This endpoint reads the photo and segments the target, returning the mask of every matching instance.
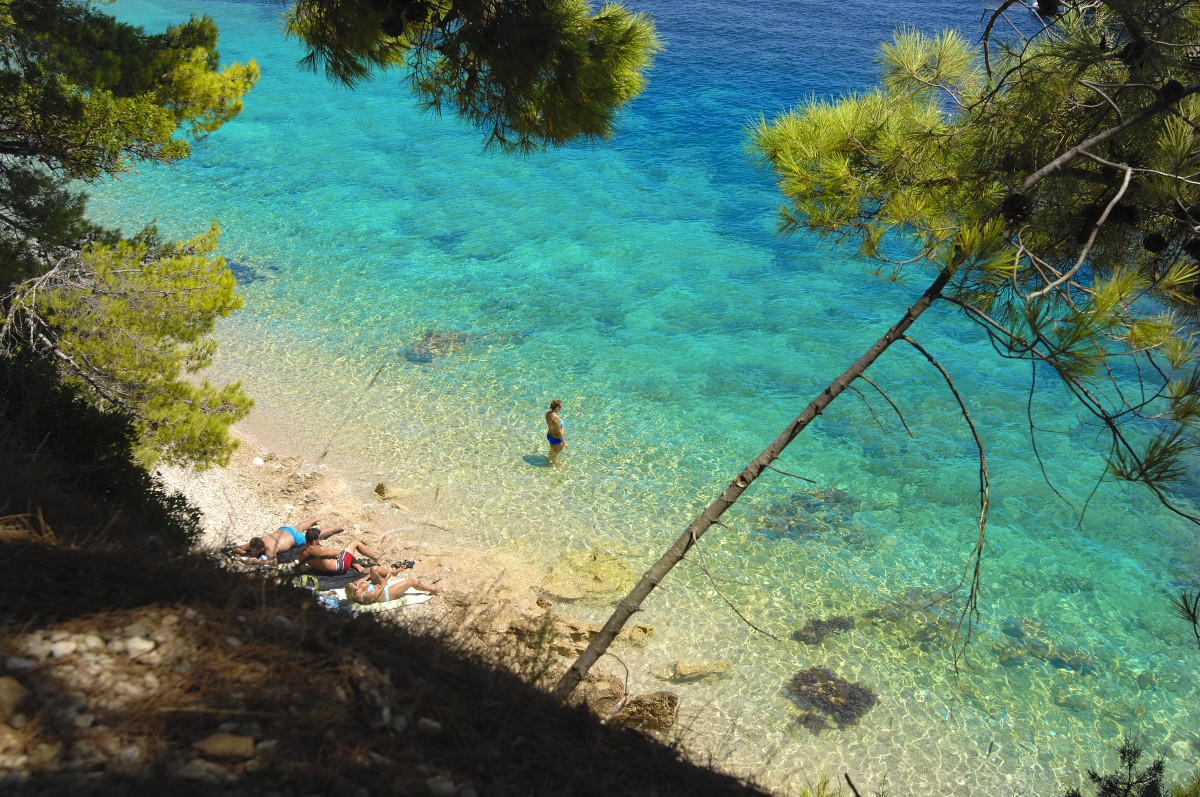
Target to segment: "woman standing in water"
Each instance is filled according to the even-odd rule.
[[[548,457],[550,465],[556,465],[558,454],[566,447],[564,427],[558,412],[562,409],[562,401],[556,398],[550,402],[549,410],[545,415],[547,426],[547,432],[546,437],[550,445],[550,452]]]

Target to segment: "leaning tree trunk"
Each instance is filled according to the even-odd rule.
[[[938,297],[953,274],[947,269],[941,272],[920,298],[899,321],[866,351],[857,361],[838,377],[790,423],[768,447],[762,451],[692,523],[620,602],[599,633],[555,685],[555,697],[566,699],[604,653],[632,614],[639,610],[642,602],[699,539],[741,495],[749,486],[816,417],[895,342]]]

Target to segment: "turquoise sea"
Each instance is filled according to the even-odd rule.
[[[194,148],[193,158],[175,168],[147,168],[93,190],[93,216],[131,231],[153,219],[170,235],[195,235],[215,219],[223,225],[222,251],[238,273],[247,306],[221,327],[217,379],[243,378],[258,408],[357,477],[435,486],[464,537],[550,563],[586,552],[614,554],[640,574],[750,458],[911,304],[929,277],[889,282],[847,253],[776,233],[777,191],[744,149],[746,125],[811,95],[830,96],[869,84],[875,47],[899,24],[977,34],[983,5],[959,0],[872,2],[644,0],[668,48],[656,61],[648,91],[623,115],[615,141],[518,158],[483,151],[477,132],[418,112],[400,76],[385,76],[353,93],[297,68],[300,49],[280,35],[281,4],[254,1],[116,0],[115,14],[155,29],[201,11],[217,19],[223,60],[258,59],[264,75],[239,118]],[[976,329],[946,307],[935,307],[912,332],[954,375],[988,446],[993,503],[979,627],[960,677],[955,677],[949,641],[958,603],[927,608],[929,597],[958,579],[976,537],[977,463],[972,440],[944,383],[915,352],[895,346],[868,374],[903,408],[912,439],[873,389],[844,396],[785,452],[779,467],[817,481],[816,486],[774,474],[759,481],[700,547],[722,593],[776,642],[741,623],[695,563],[679,566],[636,619],[656,629],[647,649],[621,655],[635,690],[663,687],[653,673],[674,661],[730,660],[729,678],[679,687],[689,733],[730,765],[775,784],[850,773],[865,794],[886,782],[891,794],[1051,794],[1086,766],[1107,767],[1123,731],[1137,733],[1181,776],[1200,756],[1200,696],[1194,674],[1199,653],[1166,601],[1175,590],[1200,586],[1196,533],[1140,490],[1103,483],[1079,516],[1103,469],[1104,436],[1041,374],[1034,404],[1045,471],[1066,502],[1046,484],[1029,441],[1029,369],[996,358]],[[856,725],[813,732],[784,686],[796,671],[816,664],[873,690],[879,701]],[[569,446],[558,469],[537,466],[546,449],[542,413],[551,396],[562,397]],[[854,626],[814,646],[790,639],[808,621],[845,616]],[[584,604],[573,610],[599,620],[605,607]]]

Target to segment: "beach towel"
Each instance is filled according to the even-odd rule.
[[[364,574],[354,571],[340,575],[304,574],[297,576],[297,584],[320,591],[342,589],[351,582],[363,578]]]
[[[382,612],[413,605],[424,603],[433,596],[410,587],[398,598],[385,602],[365,604],[354,603],[346,600],[344,589],[333,590],[332,594],[342,601],[345,607],[353,611],[364,612]]]

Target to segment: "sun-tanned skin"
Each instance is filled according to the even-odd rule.
[[[441,594],[444,589],[425,585],[413,578],[385,586],[389,577],[403,572],[403,568],[372,566],[365,577],[346,586],[346,595],[349,600],[356,603],[365,604],[384,602],[399,598],[407,589],[412,588],[432,594]],[[374,587],[368,591],[368,586]]]
[[[295,541],[291,534],[281,528],[268,534],[253,538],[248,542],[231,549],[233,553],[239,556],[251,556],[257,558],[266,555],[268,564],[276,564],[278,555],[295,547]],[[319,522],[319,518],[312,518],[293,527],[301,534],[305,534]],[[339,525],[319,530],[319,539],[325,539],[343,531],[345,526]]]
[[[545,416],[547,427],[547,439],[550,444],[550,452],[548,458],[551,465],[556,465],[558,455],[567,445],[563,425],[559,413],[562,407],[562,400],[555,398],[551,402]]]
[[[349,554],[356,558],[360,556],[377,561],[382,558],[360,540],[353,540],[344,549],[339,550],[320,545],[313,542],[308,543],[298,556],[297,561],[298,572],[322,575],[339,575],[338,559],[343,554]],[[362,574],[369,571],[355,560],[349,566]]]

